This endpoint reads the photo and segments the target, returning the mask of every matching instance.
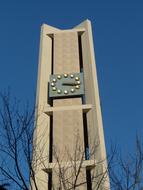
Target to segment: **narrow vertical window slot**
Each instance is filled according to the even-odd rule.
[[[52,190],[52,172],[49,172],[48,175],[48,190]]]
[[[86,174],[87,186],[87,190],[92,190],[92,186],[91,175],[91,171],[88,169],[86,169]]]
[[[54,36],[51,37],[52,41],[52,46],[51,51],[52,49],[51,54],[51,74],[55,73],[54,72]]]
[[[53,151],[53,117],[51,114],[50,119],[50,127],[49,131],[50,129],[49,136],[49,163],[52,163]],[[54,72],[54,39],[53,35],[51,36],[50,36],[52,41],[51,54],[51,74],[55,73]],[[52,190],[52,171],[48,173],[48,190]],[[48,103],[49,101],[50,106],[53,106],[53,99],[51,98],[47,98],[49,99]]]
[[[87,117],[86,113],[83,113],[83,120],[84,134],[84,139],[85,153],[85,159],[88,160],[90,159],[90,152],[88,138],[88,130]],[[86,169],[86,176],[87,186],[87,190],[92,190],[91,175],[91,171],[88,169]]]
[[[51,76],[53,74],[54,70],[54,34],[50,34],[52,35],[48,35],[51,39]],[[48,82],[48,95],[47,100],[49,105],[50,103],[50,106],[53,106],[53,102],[52,98],[49,98],[49,85],[50,85]]]
[[[50,126],[49,141],[49,163],[52,163],[52,158],[53,154],[52,156],[53,148],[53,116],[50,116]],[[52,172],[49,172],[48,175],[48,190],[51,190],[52,188]]]
[[[86,113],[83,113],[83,120],[84,136],[84,141],[85,155],[85,159],[88,160],[90,159],[90,151],[88,139],[88,130],[87,115]],[[83,65],[83,60],[82,45],[82,41],[81,34],[79,34],[78,37],[79,53],[79,58],[80,68],[80,72],[83,72],[84,74]],[[86,176],[87,186],[87,190],[92,190],[91,175],[91,174],[90,170],[86,169]],[[86,98],[84,94],[82,97],[82,104],[86,104]]]
[[[52,162],[52,155],[53,141],[53,115],[51,115],[50,118],[50,131],[49,135],[50,133],[49,142],[49,162]],[[51,54],[51,74],[53,74],[53,71],[54,67],[53,69],[54,65],[54,39],[53,35],[51,36],[52,42],[52,46],[51,51],[52,49]],[[49,101],[51,107],[52,105],[53,107],[53,100],[51,97]]]
[[[79,71],[84,73],[83,66],[83,58],[82,45],[82,34],[78,33],[78,42],[79,56],[80,69],[81,70]],[[84,94],[82,97],[82,104],[86,104],[86,99]]]
[[[78,33],[78,42],[79,56],[79,60],[80,68],[80,72],[83,72],[83,62],[82,49],[82,43],[81,34]]]
[[[50,116],[50,127],[49,140],[49,162],[52,162],[52,154],[53,150],[52,152],[53,146],[53,116]]]
[[[83,120],[84,134],[84,139],[85,153],[85,159],[88,160],[90,159],[90,153],[88,141],[88,135],[87,122],[87,118],[86,113],[83,113]]]

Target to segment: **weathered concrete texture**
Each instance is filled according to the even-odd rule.
[[[71,30],[60,30],[44,24],[42,27],[40,49],[37,90],[37,100],[36,104],[37,108],[37,114],[36,112],[37,121],[35,125],[36,131],[34,138],[34,142],[35,148],[33,154],[33,164],[36,175],[36,181],[37,185],[40,190],[48,190],[48,173],[46,172],[52,171],[52,185],[57,189],[60,185],[61,181],[66,180],[66,187],[71,188],[76,178],[75,174],[78,170],[80,160],[84,160],[84,134],[83,112],[87,111],[87,129],[90,153],[91,153],[89,163],[87,161],[83,161],[83,163],[77,180],[77,184],[82,184],[75,189],[86,190],[88,185],[86,183],[86,168],[91,169],[91,176],[95,178],[92,182],[92,189],[96,189],[102,175],[99,175],[106,173],[105,182],[103,182],[99,189],[102,190],[110,190],[108,174],[106,171],[107,167],[105,146],[101,112],[97,78],[93,44],[91,25],[90,21],[87,20]],[[54,99],[52,105],[48,97],[48,87],[49,77],[53,69],[53,74],[70,73],[76,73],[80,72],[79,50],[78,39],[78,35],[81,35],[82,56],[85,87],[85,104],[87,105],[82,106],[82,97]],[[52,134],[52,144],[53,148],[50,152],[50,134]],[[52,161],[49,160],[49,153],[52,154]],[[62,181],[62,190],[65,184]],[[61,174],[62,170],[64,173],[64,178]],[[51,129],[53,133],[49,133]],[[33,188],[34,190],[34,183]]]
[[[54,149],[53,154],[53,162],[57,162],[57,159],[61,161],[70,161],[70,159],[74,159],[77,153],[76,150],[77,143],[80,143],[80,147],[82,152],[84,152],[83,121],[82,110],[71,110],[67,111],[55,112],[53,114],[53,145]],[[54,37],[54,74],[67,73],[67,74],[72,73],[76,73],[80,72],[79,60],[78,39],[78,33],[76,32],[65,32],[63,33],[55,34]],[[81,105],[82,104],[81,97],[80,98],[76,98],[62,99],[53,100],[53,105],[54,107],[65,106]],[[69,168],[65,175],[66,178],[69,178],[74,172],[72,168]],[[82,178],[80,177],[78,178],[78,182],[76,183],[82,183],[85,178],[85,171],[82,171]],[[54,172],[53,173],[53,184],[58,184],[56,175],[57,171],[56,171]],[[73,184],[74,183],[74,181],[72,176],[69,180],[69,184]],[[58,154],[58,158],[54,156]],[[82,185],[79,189],[83,189]]]

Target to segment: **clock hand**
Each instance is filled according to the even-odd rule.
[[[75,83],[71,83],[65,82],[61,84],[63,85],[67,86],[65,85],[72,86],[76,86],[76,84]]]
[[[74,83],[65,82],[63,83],[62,84],[62,85],[75,86],[78,84]]]

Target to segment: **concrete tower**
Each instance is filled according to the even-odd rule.
[[[72,29],[62,30],[43,24],[41,32],[40,51],[38,77],[37,92],[37,98],[36,129],[34,137],[33,162],[33,166],[35,173],[35,182],[40,190],[63,189],[78,189],[83,190],[100,189],[109,189],[109,185],[104,138],[99,95],[95,61],[92,34],[91,24],[89,20],[86,21]],[[33,181],[33,190],[35,186]]]

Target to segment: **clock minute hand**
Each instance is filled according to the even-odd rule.
[[[66,82],[62,83],[62,85],[74,86],[78,85],[75,83]]]

